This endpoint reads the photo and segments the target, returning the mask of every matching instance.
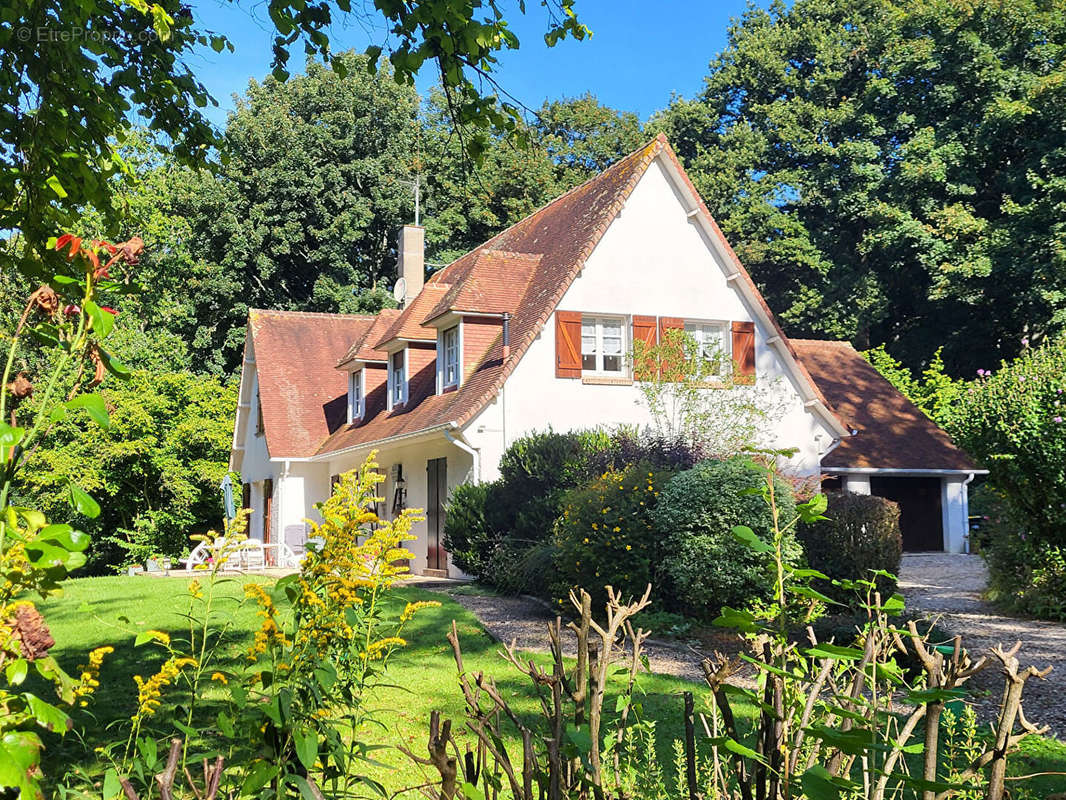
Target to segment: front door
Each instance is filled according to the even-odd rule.
[[[937,478],[915,477],[883,477],[873,476],[871,480],[871,494],[899,503],[900,512],[900,527],[903,543],[903,550],[908,552],[939,551],[944,550],[943,523],[941,509],[941,480]]]
[[[443,545],[445,517],[444,505],[447,499],[447,458],[438,458],[427,461],[427,507],[426,511],[428,536],[427,549],[427,567],[432,570],[447,570],[447,554]]]
[[[266,479],[263,483],[263,544],[270,544],[272,540],[272,532],[271,528],[272,520],[272,512],[274,485],[272,479]],[[273,559],[273,554],[270,548],[265,549],[265,557],[268,564],[272,565]]]

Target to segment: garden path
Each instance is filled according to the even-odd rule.
[[[1050,725],[1056,735],[1066,738],[1066,624],[1027,619],[1004,615],[981,598],[988,578],[983,561],[979,556],[937,553],[904,555],[900,571],[900,586],[909,610],[940,616],[940,626],[951,633],[962,636],[964,644],[976,656],[999,644],[1009,647],[1019,640],[1024,643],[1018,657],[1022,665],[1032,664],[1042,669],[1050,664],[1055,668],[1045,680],[1030,680],[1026,687],[1024,707],[1028,718],[1035,723]],[[975,687],[986,691],[978,700],[980,709],[991,717],[998,706],[1002,684],[999,671],[987,669],[972,680]]]

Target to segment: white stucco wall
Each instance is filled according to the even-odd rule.
[[[388,477],[380,487],[380,495],[385,498],[383,516],[390,519],[395,489],[393,478],[393,465],[402,463],[407,495],[406,508],[426,509],[428,496],[427,463],[430,459],[447,458],[447,488],[449,495],[455,487],[472,480],[472,458],[438,433],[432,437],[413,443],[381,448],[377,456],[380,471]],[[325,463],[317,463],[309,466],[325,468],[326,482],[315,502],[325,497],[328,490],[329,475],[337,474],[359,467],[369,451],[362,450],[337,457]],[[411,532],[419,538],[408,543],[407,547],[415,556],[410,565],[412,572],[418,573],[426,568],[428,548],[427,525],[424,520],[415,523]],[[449,563],[449,576],[461,577],[462,573]]]
[[[692,221],[664,166],[658,161],[651,165],[559,304],[560,310],[611,315],[667,316],[695,320],[756,322],[756,368],[758,384],[775,386],[783,393],[785,410],[766,446],[799,448],[791,468],[806,476],[818,472],[820,455],[832,444],[833,435],[814,413],[807,410],[779,355],[766,342],[776,332],[765,329],[726,276],[732,269],[720,261],[700,226]],[[584,384],[580,379],[555,378],[555,314],[526,353],[497,399],[464,428],[465,437],[482,452],[482,479],[494,479],[500,455],[508,444],[527,432],[551,428],[558,431],[622,424],[645,426],[652,422],[638,386]]]
[[[943,477],[941,487],[941,506],[943,522],[944,550],[949,553],[968,553],[969,541],[968,536],[969,526],[968,491],[967,476],[960,476]]]

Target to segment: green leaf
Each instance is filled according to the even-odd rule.
[[[111,332],[114,326],[115,319],[114,315],[101,309],[95,302],[90,300],[84,302],[84,307],[89,316],[92,321],[92,328],[98,339],[105,339]]]
[[[9,683],[13,685],[20,685],[25,679],[28,673],[28,662],[22,658],[18,658],[6,665],[5,670],[6,677]]]
[[[91,519],[98,517],[101,511],[99,504],[87,493],[73,482],[68,482],[68,489],[69,495],[68,500],[72,508],[81,514]]]
[[[719,627],[725,627],[749,633],[759,631],[759,627],[753,614],[746,610],[739,610],[726,607],[722,609],[720,616],[712,621],[712,625]]]
[[[858,790],[862,787],[847,780],[833,775],[822,765],[814,765],[803,773],[800,780],[803,791],[808,800],[839,800],[842,792],[850,793]]]
[[[278,774],[279,768],[276,766],[261,760],[253,763],[241,788],[241,796],[247,796],[254,795],[268,783]]]
[[[96,393],[83,393],[66,402],[66,407],[71,410],[85,409],[91,418],[103,429],[109,428],[110,420],[106,404],[102,396]]]
[[[826,518],[823,515],[827,508],[827,496],[824,494],[817,494],[805,503],[798,504],[796,508],[801,520],[806,523],[812,523]]]
[[[483,791],[476,786],[468,782],[464,781],[460,788],[463,795],[467,800],[484,800],[485,798]]]
[[[12,447],[18,444],[23,437],[25,432],[23,428],[18,427],[14,427],[4,422],[0,422],[0,447]]]
[[[756,553],[764,553],[772,551],[773,547],[763,541],[756,535],[752,529],[746,526],[739,525],[732,528],[732,532],[734,537]]]
[[[857,648],[823,643],[810,648],[806,652],[808,656],[816,658],[825,658],[847,660],[860,660],[863,656],[863,651]]]
[[[51,175],[46,180],[46,185],[61,199],[67,197],[67,193],[59,179],[55,175]]]
[[[129,367],[102,348],[97,347],[97,352],[101,359],[105,367],[110,373],[119,378],[125,380],[132,376],[132,372]]]
[[[122,790],[118,775],[114,768],[109,768],[105,774],[103,782],[102,795],[103,800],[113,800]]]
[[[33,717],[39,725],[47,730],[63,734],[72,727],[72,719],[62,710],[31,693],[23,693],[22,697]]]
[[[301,763],[306,769],[311,770],[318,756],[318,739],[315,731],[302,730],[298,729],[293,732],[294,743],[297,755]]]

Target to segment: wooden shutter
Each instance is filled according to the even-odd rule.
[[[251,483],[242,483],[242,509],[251,509]]]
[[[635,348],[637,342],[642,342],[649,347],[654,347],[657,342],[657,319],[653,316],[646,316],[634,315],[632,319],[632,340]],[[634,364],[634,380],[647,380],[655,374],[655,366],[650,358],[645,358],[642,363]]]
[[[681,318],[665,317],[659,317],[659,340],[661,344],[667,342],[667,332],[671,330],[684,330],[684,320]],[[663,380],[668,381],[677,381],[676,366],[670,363],[670,353],[664,352],[661,360],[660,371]]]
[[[556,378],[581,378],[581,312],[557,311],[555,312],[556,322]]]
[[[272,542],[272,529],[271,531],[274,483],[272,479],[265,479],[263,483],[263,510],[264,516],[262,534],[263,532],[262,541],[268,543]]]
[[[753,322],[735,321],[731,325],[732,341],[732,358],[734,366],[734,379],[740,383],[755,383],[755,327]]]

